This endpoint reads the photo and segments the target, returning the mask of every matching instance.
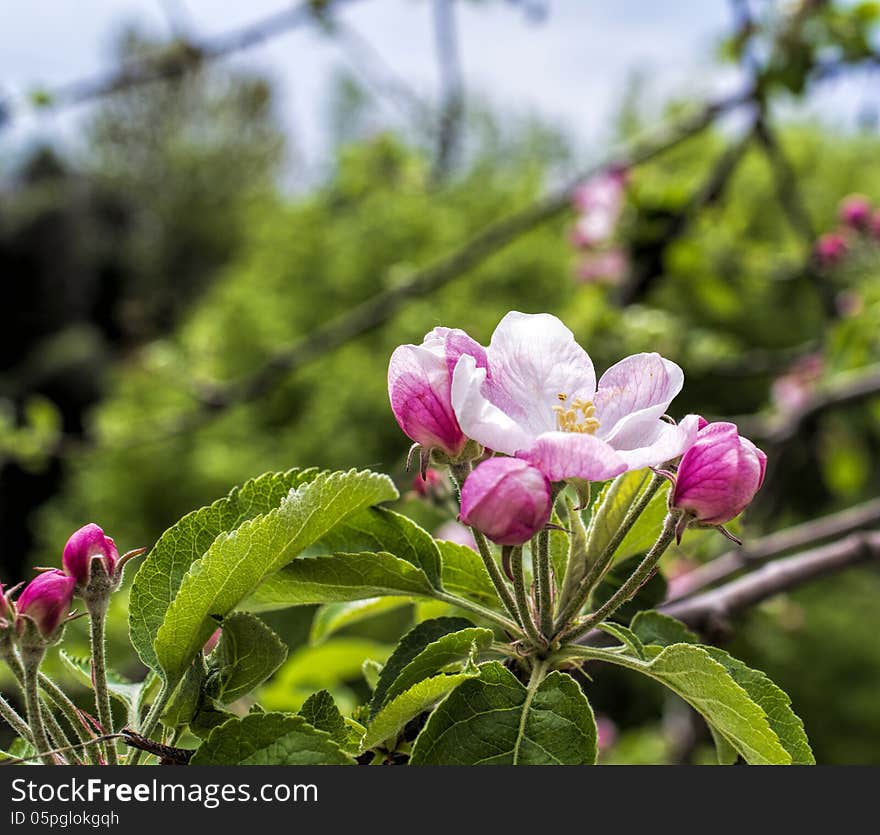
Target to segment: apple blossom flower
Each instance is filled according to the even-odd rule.
[[[388,389],[392,410],[401,428],[407,436],[427,450],[438,448],[454,459],[461,454],[468,440],[467,436],[462,432],[451,405],[450,392],[452,374],[458,360],[463,355],[471,356],[477,366],[485,368],[485,350],[462,330],[437,327],[426,335],[421,345],[406,344],[396,348],[390,359],[388,373]]]
[[[75,579],[78,587],[84,588],[88,585],[91,574],[92,562],[96,559],[102,562],[107,576],[113,578],[119,555],[113,539],[106,536],[101,528],[93,523],[89,523],[76,531],[68,540],[63,551],[62,563],[67,574]]]
[[[552,315],[511,312],[498,324],[486,353],[486,367],[479,366],[475,358],[466,354],[459,359],[452,378],[452,403],[460,426],[467,435],[487,447],[532,463],[553,481],[577,478],[592,481],[607,480],[625,471],[660,465],[682,454],[696,436],[699,418],[692,414],[676,426],[661,419],[683,384],[683,372],[676,364],[653,352],[627,357],[606,371],[597,385],[592,360],[561,321]]]
[[[739,515],[751,501],[763,482],[766,468],[766,455],[749,440],[739,435],[735,424],[724,422],[707,423],[698,433],[695,441],[684,454],[678,467],[669,501],[670,507],[682,511],[699,522],[709,525],[721,525]]]
[[[623,207],[626,170],[620,168],[604,172],[591,178],[576,189],[573,199],[574,206],[580,214],[572,231],[572,243],[578,247],[589,247],[606,241],[613,236]]]
[[[864,195],[854,194],[848,196],[841,201],[839,212],[840,221],[847,226],[856,229],[863,229],[867,227],[872,217],[872,207],[870,202]]]
[[[589,284],[596,283],[619,284],[626,275],[629,268],[629,260],[625,251],[619,247],[606,250],[590,252],[582,257],[577,266],[576,275],[580,282]]]
[[[845,234],[839,231],[822,234],[815,243],[814,252],[816,257],[821,265],[827,267],[833,266],[840,262],[849,251],[849,242]]]
[[[58,569],[53,569],[39,574],[24,588],[16,603],[16,633],[21,634],[26,626],[25,621],[31,621],[37,628],[44,639],[52,636],[69,614],[74,591],[75,579]]]
[[[540,470],[519,458],[497,457],[482,462],[467,477],[461,491],[461,521],[482,532],[492,541],[502,545],[519,545],[529,540],[549,522],[552,506],[550,482]]]

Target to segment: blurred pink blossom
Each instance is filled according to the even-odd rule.
[[[847,226],[857,229],[863,229],[867,227],[872,218],[872,207],[870,201],[863,195],[857,194],[853,194],[846,197],[841,201],[839,209],[839,218],[841,222]]]
[[[572,242],[579,247],[588,247],[603,243],[613,236],[623,207],[624,195],[627,173],[625,169],[617,168],[597,175],[588,180],[576,189],[573,198],[573,204],[579,215],[572,232]]]
[[[612,748],[617,739],[618,731],[616,724],[606,716],[600,714],[596,716],[597,741],[599,752],[604,753]]]
[[[619,284],[625,277],[629,269],[629,259],[627,253],[620,247],[607,250],[587,253],[581,258],[576,271],[577,278],[583,283],[589,284],[596,283]]]
[[[476,542],[470,530],[463,525],[455,521],[450,521],[445,523],[439,528],[434,533],[435,538],[448,541],[471,548],[472,550],[477,551],[477,547]]]
[[[794,412],[802,408],[811,398],[824,371],[825,361],[820,353],[811,353],[798,360],[787,372],[776,379],[771,386],[771,397],[775,405],[780,411],[788,413]]]

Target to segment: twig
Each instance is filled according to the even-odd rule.
[[[670,596],[666,602],[670,603],[689,596],[700,590],[726,579],[739,571],[762,563],[776,556],[880,524],[880,498],[847,510],[780,531],[757,540],[741,548],[731,550],[675,580],[675,596]]]
[[[743,577],[703,594],[661,606],[659,611],[676,618],[698,630],[713,630],[739,612],[778,594],[792,590],[813,580],[868,561],[880,560],[880,532],[861,532],[852,534],[843,540],[815,548],[794,556],[774,561]]]
[[[173,50],[166,49],[155,55],[129,62],[111,74],[81,79],[65,84],[47,92],[41,99],[40,109],[52,109],[79,104],[91,100],[103,98],[131,88],[153,82],[174,80],[209,61],[215,61],[237,52],[251,48],[299,26],[313,21],[343,5],[356,0],[334,0],[326,3],[304,2],[268,15],[250,24],[200,42],[180,41]]]
[[[777,418],[757,418],[747,415],[736,420],[742,432],[755,440],[774,445],[785,443],[798,434],[803,425],[831,410],[880,395],[880,365],[873,365],[861,370],[843,375],[820,390],[800,407]]]
[[[455,6],[456,0],[433,0],[433,12],[435,44],[440,81],[440,110],[436,152],[431,181],[438,182],[443,180],[454,163],[459,144],[462,123],[464,115],[464,88],[459,53]]]

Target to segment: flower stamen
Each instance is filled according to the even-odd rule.
[[[601,423],[594,417],[596,409],[592,401],[585,401],[578,398],[567,407],[554,405],[553,410],[556,414],[557,427],[560,431],[590,434],[595,434]],[[562,402],[567,402],[567,394],[558,394],[557,398]]]

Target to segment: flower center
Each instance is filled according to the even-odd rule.
[[[600,426],[599,420],[595,418],[595,407],[592,401],[585,401],[578,398],[567,405],[555,405],[552,410],[556,413],[557,428],[561,431],[590,434],[594,434]],[[557,397],[561,404],[567,404],[568,395],[560,392]]]

